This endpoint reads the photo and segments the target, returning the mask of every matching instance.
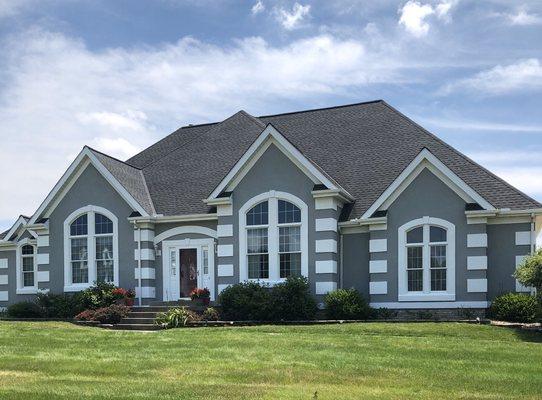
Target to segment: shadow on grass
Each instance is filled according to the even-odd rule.
[[[542,343],[542,332],[534,330],[523,329],[519,328],[510,328],[508,329],[513,329],[516,336],[523,341],[528,342],[538,343]]]

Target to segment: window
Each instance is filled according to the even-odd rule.
[[[306,219],[307,207],[303,202],[291,195],[277,192],[270,192],[257,196],[240,209],[240,229],[241,279],[264,280],[271,282],[281,281],[290,276],[307,275],[307,227]]]
[[[455,228],[453,224],[438,218],[425,217],[410,222],[399,228],[399,300],[407,301],[424,300],[455,300]]]
[[[65,269],[65,290],[77,290],[87,287],[96,282],[108,282],[118,284],[118,259],[117,218],[107,210],[98,207],[88,206],[75,212],[65,221],[65,230],[68,234],[65,247],[66,251],[67,265]]]
[[[35,267],[35,258],[34,253],[35,251],[33,245],[24,245],[21,250],[22,279],[22,287],[25,288],[31,287],[32,288],[36,286]]]

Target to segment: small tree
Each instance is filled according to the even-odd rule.
[[[525,258],[515,271],[514,276],[522,285],[535,288],[539,297],[542,296],[542,249],[540,249],[531,255]]]

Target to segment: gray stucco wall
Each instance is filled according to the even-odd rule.
[[[8,301],[0,301],[0,308],[6,307],[11,304],[22,301],[32,300],[35,297],[32,295],[16,295],[16,250],[10,250],[8,251],[0,251],[0,259],[7,259],[8,268],[4,268],[0,269],[0,275],[7,276],[8,284],[0,284],[0,292],[8,292]]]
[[[349,288],[353,287],[359,291],[368,302],[369,298],[369,232],[364,233],[348,234],[342,235],[343,245],[343,288]]]

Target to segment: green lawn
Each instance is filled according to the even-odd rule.
[[[241,398],[268,399],[508,399],[542,399],[542,335],[494,327],[448,323],[402,324],[375,323],[317,326],[272,326],[233,328],[181,329],[149,333],[111,331],[77,326],[66,323],[52,323],[0,322],[0,399],[70,399],[81,398],[104,399],[237,399]]]

